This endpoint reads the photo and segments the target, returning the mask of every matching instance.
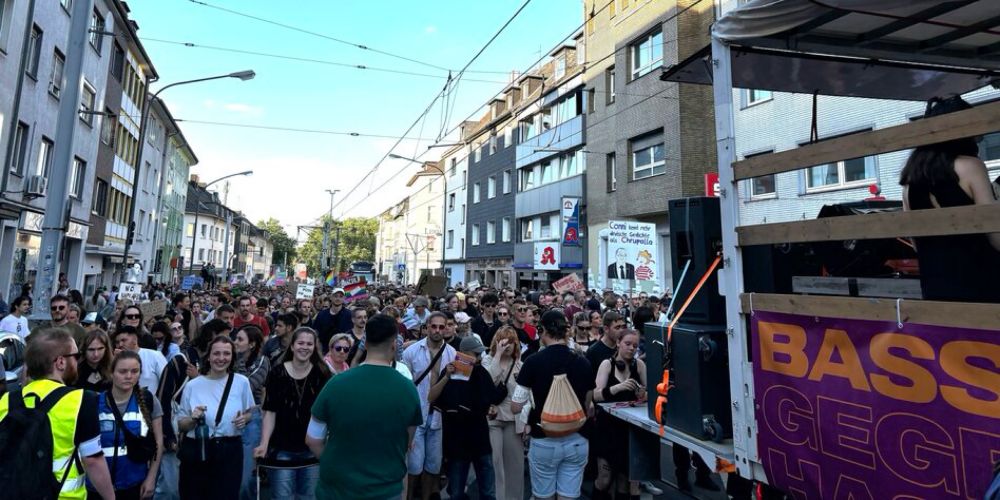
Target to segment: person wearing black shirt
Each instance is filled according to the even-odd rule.
[[[330,339],[337,333],[345,333],[350,331],[352,327],[352,317],[350,312],[344,306],[344,299],[345,293],[342,288],[334,288],[332,295],[332,299],[329,308],[322,310],[309,325],[304,321],[300,324],[303,326],[312,326],[319,334],[322,349],[325,355]]]
[[[477,358],[468,376],[456,376],[456,361],[447,365],[430,391],[429,399],[432,405],[442,413],[443,439],[443,456],[447,459],[448,493],[450,498],[468,498],[465,492],[470,467],[474,468],[478,487],[478,499],[495,500],[495,477],[492,459],[492,450],[489,438],[488,415],[490,406],[500,402],[507,394],[500,395],[488,371],[481,366],[479,357],[486,349],[475,336],[461,338],[459,351]]]
[[[553,498],[556,494],[564,498],[578,498],[588,457],[589,443],[587,438],[589,431],[587,424],[578,432],[563,437],[548,437],[540,426],[541,414],[554,378],[558,375],[565,374],[581,406],[588,414],[592,414],[592,402],[595,377],[587,360],[572,351],[568,346],[568,324],[564,314],[558,310],[551,310],[542,315],[540,325],[543,331],[540,337],[545,347],[536,354],[525,360],[516,380],[518,385],[513,396],[511,408],[514,413],[520,413],[530,396],[535,402],[529,414],[528,422],[532,439],[528,455],[532,492],[535,498]]]
[[[621,333],[625,328],[625,321],[617,312],[609,311],[604,314],[602,321],[604,325],[603,333],[600,341],[591,345],[587,351],[586,356],[591,365],[594,377],[596,377],[599,368],[602,362],[613,357],[616,346]]]
[[[476,333],[482,340],[484,345],[491,345],[493,337],[498,329],[502,326],[502,322],[496,315],[499,298],[494,293],[487,293],[482,297],[481,304],[482,309],[481,314],[472,321],[471,328],[472,332]]]

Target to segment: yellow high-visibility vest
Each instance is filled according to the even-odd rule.
[[[77,423],[84,394],[84,390],[74,390],[60,399],[48,414],[53,438],[53,455],[52,471],[57,481],[62,479],[67,467],[70,469],[59,495],[60,499],[76,499],[85,500],[87,496],[84,471],[72,461]],[[25,386],[22,391],[25,406],[31,408],[36,404],[35,398],[26,396],[36,394],[40,400],[63,384],[47,379],[33,381]],[[0,400],[0,422],[6,417],[9,409],[9,394],[4,394]]]

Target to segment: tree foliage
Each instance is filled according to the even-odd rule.
[[[257,227],[267,230],[270,234],[271,242],[274,248],[273,253],[273,264],[279,265],[285,262],[286,254],[288,265],[294,264],[297,252],[296,243],[287,233],[279,221],[272,217],[265,221],[261,220],[256,223]]]
[[[352,262],[359,261],[374,262],[374,257],[378,224],[376,218],[364,218],[356,217],[335,221],[331,228],[330,235],[331,245],[334,245],[339,229],[340,243],[336,246],[337,262],[336,271],[345,271]],[[315,229],[310,232],[306,242],[298,250],[299,261],[305,263],[311,275],[319,275],[330,268],[319,261],[322,251],[323,229]],[[321,227],[330,220],[326,215],[320,222]]]

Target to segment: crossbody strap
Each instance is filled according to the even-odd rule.
[[[414,381],[415,385],[419,386],[426,376],[430,373],[441,357],[447,345],[443,343],[437,353],[433,357],[430,362],[430,363],[423,373]]]
[[[234,373],[230,373],[221,399],[215,419],[215,427],[214,432],[217,432],[218,428],[222,421],[223,415],[234,379]]]

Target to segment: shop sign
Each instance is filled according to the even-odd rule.
[[[534,245],[534,251],[533,268],[536,270],[558,270],[560,261],[560,245],[556,242],[536,242]]]
[[[21,221],[20,229],[26,231],[41,233],[44,226],[44,215],[36,212],[24,211]],[[85,240],[87,237],[87,227],[78,223],[70,221],[68,225],[65,236],[72,239]]]

